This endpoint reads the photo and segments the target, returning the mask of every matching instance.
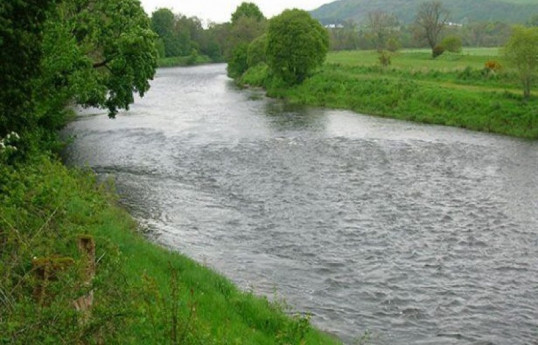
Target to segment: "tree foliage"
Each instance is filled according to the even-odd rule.
[[[281,14],[271,19],[269,23],[267,37],[267,59],[269,67],[273,74],[281,78],[287,83],[292,84],[301,83],[314,69],[322,64],[325,59],[329,45],[329,36],[327,31],[318,21],[314,19],[305,11],[295,9],[285,11]]]
[[[36,78],[40,75],[41,45],[43,34],[43,27],[48,11],[55,2],[52,0],[2,0],[0,4],[0,139],[12,131],[22,133],[35,126],[36,119],[33,113],[35,104],[31,96]]]
[[[253,19],[259,22],[265,20],[265,17],[259,8],[256,4],[252,3],[243,2],[237,7],[235,12],[232,14],[231,21],[232,25],[235,25],[240,19],[244,17]]]
[[[533,27],[527,28],[520,26],[518,26],[513,28],[513,33],[504,48],[504,54],[507,59],[518,71],[523,88],[523,94],[526,99],[530,98],[532,85],[538,77],[538,27]]]
[[[440,1],[430,1],[423,3],[419,6],[415,21],[417,29],[416,33],[418,38],[424,39],[432,50],[432,56],[433,54],[433,49],[438,45],[441,32],[444,29],[448,22],[449,16],[449,12],[445,9]]]
[[[69,104],[105,108],[112,117],[121,109],[127,109],[134,100],[134,94],[143,95],[149,88],[149,81],[154,75],[156,63],[155,34],[150,30],[149,20],[137,0],[65,0],[61,2],[8,0],[0,4],[1,57],[0,72],[1,83],[0,94],[0,136],[13,131],[23,134],[24,142],[39,140],[41,145],[55,143],[55,132],[65,124],[70,114],[66,109]]]
[[[68,88],[76,102],[81,105],[108,109],[110,117],[115,116],[119,109],[128,109],[130,104],[134,102],[134,94],[138,93],[142,97],[149,88],[149,80],[153,78],[155,72],[157,52],[155,46],[156,35],[150,28],[149,20],[137,0],[109,0],[96,2],[92,0],[70,0],[58,7],[47,28],[45,36],[51,36],[44,46],[46,58],[44,65],[48,75],[59,78],[53,81],[58,85]],[[55,46],[54,41],[65,41],[60,50]],[[54,65],[54,61],[60,61],[64,59],[67,65],[61,66]]]

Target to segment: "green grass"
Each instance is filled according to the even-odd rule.
[[[260,66],[250,69],[241,80],[244,84],[265,86],[270,96],[285,98],[295,103],[352,110],[362,113],[425,123],[445,125],[532,139],[538,138],[538,98],[535,91],[530,100],[523,100],[521,86],[516,72],[506,67],[494,72],[485,69],[485,62],[494,60],[505,66],[498,49],[473,48],[464,50],[461,54],[444,54],[436,59],[432,59],[428,50],[405,50],[394,55],[390,66],[381,68],[375,51],[330,52],[326,64],[301,85],[287,87],[269,78],[267,67]]]
[[[162,58],[158,59],[158,67],[162,68],[167,67],[191,66],[194,65],[205,64],[213,62],[208,56],[202,55],[198,55],[194,56],[186,56],[172,57]]]
[[[150,243],[137,233],[137,226],[127,213],[117,206],[111,184],[97,184],[92,173],[66,168],[60,163],[45,157],[40,157],[17,167],[0,166],[0,344],[201,344],[301,344],[338,344],[339,342],[312,328],[305,318],[288,316],[284,308],[265,299],[238,290],[231,282],[207,268],[179,254]],[[90,285],[83,284],[85,268],[84,260],[77,247],[77,240],[81,235],[95,240],[98,260],[95,277]],[[72,301],[90,291],[94,292],[94,303],[90,318],[85,321],[73,307]],[[64,263],[50,269],[51,278],[47,280],[40,279],[34,263],[47,261]],[[35,291],[39,286],[44,292],[39,299]]]
[[[456,54],[447,52],[436,59],[432,59],[430,49],[411,49],[403,50],[394,54],[391,67],[395,68],[411,70],[428,70],[433,69],[441,71],[445,70],[460,70],[469,67],[478,69],[484,67],[484,63],[489,60],[502,60],[499,54],[499,48],[464,48],[461,54]],[[366,51],[350,51],[332,52],[328,54],[327,61],[328,64],[341,64],[347,66],[379,66],[377,51],[364,50]]]

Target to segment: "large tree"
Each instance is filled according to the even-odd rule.
[[[267,35],[267,62],[273,74],[283,79],[286,83],[293,84],[301,83],[313,70],[324,62],[329,46],[329,36],[327,30],[316,20],[312,18],[308,12],[296,9],[288,10],[270,20]]]
[[[137,0],[65,0],[56,10],[47,24],[43,48],[44,54],[43,66],[44,74],[42,89],[49,85],[49,92],[56,92],[50,95],[66,101],[73,100],[80,105],[97,107],[107,109],[111,117],[115,116],[120,109],[128,109],[130,104],[134,102],[134,94],[144,95],[149,89],[149,80],[154,77],[157,53],[155,47],[156,34],[151,30],[149,19]]]
[[[48,11],[55,2],[51,0],[1,0],[0,5],[0,139],[12,131],[22,132],[31,129],[35,124],[34,107],[35,105],[31,96],[33,92],[35,80],[40,74],[40,62],[42,54],[41,45],[43,34],[43,27]]]
[[[417,37],[426,41],[428,45],[432,50],[432,56],[435,57],[434,48],[438,45],[440,38],[440,34],[447,24],[449,19],[449,14],[448,10],[444,8],[443,4],[439,1],[430,1],[419,4],[418,10],[415,21],[417,32],[416,31]]]
[[[507,59],[518,71],[523,88],[523,94],[526,99],[530,98],[532,85],[538,77],[538,27],[533,27],[527,28],[519,26],[513,29],[513,33],[509,40],[504,48],[504,53]]]

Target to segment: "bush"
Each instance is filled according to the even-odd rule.
[[[390,65],[391,63],[391,58],[392,56],[390,52],[385,50],[382,50],[378,52],[378,57],[380,64],[384,67],[386,67]]]
[[[248,49],[247,63],[249,68],[257,65],[263,62],[264,64],[266,61],[266,57],[267,35],[265,34],[255,39],[249,46]]]
[[[394,53],[394,52],[398,51],[401,47],[401,43],[400,42],[397,38],[393,37],[392,37],[388,39],[387,44],[387,50]]]
[[[438,45],[433,48],[432,53],[434,59],[440,56],[445,52],[445,48],[441,45]]]
[[[454,53],[461,53],[462,49],[462,41],[460,37],[456,36],[448,36],[442,41],[441,46],[445,48],[445,50]]]
[[[233,50],[232,55],[228,62],[227,72],[228,76],[235,79],[241,77],[248,68],[248,43],[241,43]]]

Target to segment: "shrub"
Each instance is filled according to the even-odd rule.
[[[387,44],[387,50],[391,52],[395,52],[399,50],[401,48],[401,44],[399,40],[397,38],[393,37],[392,37],[388,39]]]
[[[441,46],[445,48],[445,50],[454,53],[461,53],[462,49],[462,41],[460,37],[456,36],[448,36],[442,41]]]
[[[247,57],[247,63],[249,68],[257,65],[263,62],[264,64],[266,61],[266,57],[267,35],[265,34],[255,39],[253,42],[251,42],[248,48]]]
[[[391,65],[391,58],[392,56],[390,52],[385,50],[382,50],[378,52],[378,57],[380,64],[384,67]]]
[[[438,45],[434,47],[432,52],[433,56],[433,58],[436,58],[440,56],[445,52],[445,48],[441,45]]]
[[[228,62],[227,72],[228,76],[235,79],[241,76],[248,68],[247,58],[248,58],[248,43],[241,43],[233,50],[232,55]]]

